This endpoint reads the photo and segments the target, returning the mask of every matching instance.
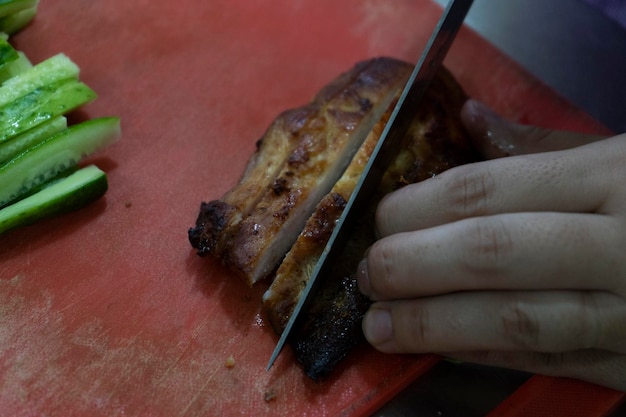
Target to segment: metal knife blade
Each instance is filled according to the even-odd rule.
[[[440,67],[474,0],[451,0],[444,11],[405,87],[375,148],[330,237],[310,278],[279,340],[267,366],[267,371],[271,368],[280,353],[290,334],[302,313],[305,312],[322,280],[326,276],[341,249],[346,243],[358,211],[352,208],[364,207],[377,187],[384,173],[395,155],[416,111],[430,84]]]

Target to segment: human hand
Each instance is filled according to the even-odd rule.
[[[381,239],[370,248],[357,273],[361,291],[375,301],[363,320],[363,331],[370,344],[384,352],[437,353],[460,360],[517,369],[542,374],[575,378],[626,391],[626,176],[626,134],[607,139],[581,134],[551,131],[512,124],[501,119],[477,102],[469,101],[461,114],[478,147],[490,158],[505,155],[525,154],[457,167],[423,182],[405,187],[385,197],[378,207],[376,222]]]

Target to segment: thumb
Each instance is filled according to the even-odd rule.
[[[474,144],[482,155],[489,159],[508,156],[552,151],[569,149],[607,138],[602,136],[574,132],[551,130],[535,126],[518,124],[506,120],[502,118],[484,104],[475,100],[468,100],[464,105],[461,112],[461,118]]]

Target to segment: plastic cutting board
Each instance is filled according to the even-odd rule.
[[[275,0],[137,1],[42,0],[35,22],[11,40],[35,63],[63,51],[81,67],[81,79],[97,91],[100,97],[77,114],[75,118],[117,115],[122,118],[123,140],[90,159],[109,174],[110,189],[103,200],[77,212],[0,236],[0,415],[9,416],[324,416],[369,414],[438,361],[432,356],[393,356],[380,354],[365,345],[355,350],[327,382],[318,385],[304,377],[288,349],[269,373],[264,369],[277,338],[263,321],[259,301],[265,285],[250,289],[215,262],[195,256],[185,234],[194,221],[200,201],[218,198],[237,181],[258,139],[280,111],[306,103],[319,88],[358,61],[385,54],[415,63],[442,10],[430,1],[406,0]],[[445,62],[470,95],[483,100],[511,119],[545,126],[597,132],[607,130],[567,103],[470,30],[463,29]],[[532,406],[555,395],[570,415],[602,415],[622,399],[622,394],[581,383],[547,379],[536,376],[493,413],[505,416],[539,415]],[[233,369],[224,365],[230,355],[236,360]]]

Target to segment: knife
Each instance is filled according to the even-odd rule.
[[[384,173],[395,155],[426,92],[442,63],[474,0],[451,0],[444,11],[419,60],[407,82],[378,142],[338,221],[296,306],[272,354],[266,370],[271,368],[285,344],[292,330],[308,307],[324,277],[328,275],[337,256],[347,241],[358,213],[358,209],[352,209],[365,206],[378,185]]]

